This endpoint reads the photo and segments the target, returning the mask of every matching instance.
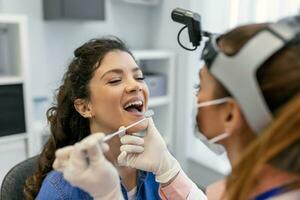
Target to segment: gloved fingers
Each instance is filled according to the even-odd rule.
[[[123,145],[125,144],[129,144],[143,146],[144,142],[144,139],[137,136],[129,135],[124,135],[120,140]]]
[[[95,145],[95,144],[99,144],[103,143],[101,141],[103,137],[104,139],[105,135],[106,134],[99,132],[98,133],[94,133],[85,138],[80,142],[83,146],[82,147],[86,149],[87,149]]]
[[[63,172],[68,165],[69,161],[70,160],[61,160],[55,159],[53,164],[52,166],[54,170],[61,172]]]
[[[104,139],[105,135],[106,134],[99,132],[98,133],[94,133],[83,139],[80,143],[85,143],[83,144],[94,142],[100,142],[103,137]]]
[[[72,146],[66,146],[66,147],[58,149],[55,153],[55,157],[61,160],[68,160],[70,156],[70,154],[72,151],[74,147]]]
[[[65,167],[55,165],[57,166],[53,167],[53,169],[59,172],[62,172],[63,173],[65,169]]]
[[[104,150],[108,150],[108,145],[104,143],[100,142],[104,135],[103,133],[95,133],[85,138],[81,143],[80,141],[81,145],[82,151],[85,151],[87,154],[88,159],[92,162],[95,162],[103,158],[104,157],[102,148],[103,146]]]
[[[126,151],[128,153],[140,153],[144,152],[144,148],[143,146],[133,145],[129,145],[125,144],[127,145],[121,145],[120,150],[121,151]]]
[[[69,161],[70,155],[73,150],[74,147],[72,146],[68,146],[57,150],[55,153],[56,158],[55,159],[52,166],[53,166],[54,169],[58,171],[62,171],[65,167]]]
[[[124,126],[122,126],[118,129],[119,131],[122,130],[124,131],[120,134],[119,135],[120,138],[126,134],[126,131]]]
[[[133,154],[128,154],[127,152],[123,151],[118,157],[118,162],[119,166],[125,166],[134,168],[138,167],[136,165],[137,157]]]
[[[99,144],[101,145],[100,146],[102,150],[104,153],[109,151],[109,149],[110,149],[108,144],[104,142]]]
[[[127,152],[126,151],[122,151],[118,157],[117,160],[119,165],[122,166],[126,166],[126,160]]]
[[[86,168],[88,164],[87,161],[87,152],[86,148],[84,144],[80,142],[79,142],[74,145],[74,149],[71,154],[70,156],[70,160],[68,164],[69,167],[74,167],[74,170],[78,170],[78,171],[82,170]]]
[[[152,118],[149,118],[148,121],[147,133],[145,137],[144,138],[145,144],[147,143],[149,145],[155,141],[156,144],[160,143],[161,145],[166,146],[165,142],[163,138],[160,133],[155,126],[155,125]]]
[[[68,180],[69,183],[71,183],[71,186],[76,180],[80,179],[81,171],[75,171],[77,170],[76,166],[68,165],[66,168],[61,171],[63,174],[64,179]]]
[[[61,171],[62,172],[67,165],[69,161],[70,160],[63,160],[55,159],[52,166],[53,168],[54,169],[58,171]]]
[[[63,173],[64,178],[70,182],[71,183],[75,182],[77,180],[81,177],[81,173],[87,168],[86,156],[83,150],[82,151],[81,143],[79,142],[75,144],[72,152],[71,152],[69,161],[64,168],[60,168],[59,171],[60,169]]]
[[[91,163],[92,162],[96,162],[103,159],[104,157],[103,153],[101,149],[101,147],[98,142],[97,143],[91,144],[87,150],[87,155]]]
[[[151,116],[149,119],[148,117],[148,122],[147,133],[146,137],[148,135],[153,135],[156,131],[157,133],[157,129],[156,128],[153,120]]]

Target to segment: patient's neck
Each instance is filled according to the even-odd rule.
[[[137,170],[133,168],[127,167],[122,167],[118,166],[117,169],[118,172],[122,180],[122,183],[125,187],[127,191],[129,191],[133,189],[133,188],[137,186]]]
[[[129,191],[133,189],[137,184],[137,170],[133,168],[127,167],[122,167],[118,165],[117,160],[118,155],[119,157],[120,151],[120,145],[121,147],[120,139],[116,136],[108,142],[110,148],[109,152],[105,153],[106,157],[116,168],[122,180],[122,183],[125,187],[127,191]]]

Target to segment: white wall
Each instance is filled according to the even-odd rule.
[[[147,18],[149,10],[147,7],[126,4],[116,0],[106,0],[106,21],[43,21],[42,0],[0,0],[0,13],[13,13],[24,14],[28,16],[29,36],[29,47],[31,82],[32,95],[37,96],[52,96],[53,90],[57,88],[61,80],[62,76],[69,61],[72,57],[73,50],[84,42],[95,37],[107,34],[113,34],[119,36],[128,43],[131,48],[147,48],[149,33],[146,25],[148,21]]]
[[[175,52],[176,56],[176,72],[175,83],[176,81],[175,90],[175,114],[174,118],[176,126],[174,128],[174,133],[175,137],[173,142],[175,151],[173,152],[181,163],[182,167],[185,167],[185,163],[186,131],[185,133],[186,127],[185,120],[188,115],[188,110],[184,109],[187,102],[186,92],[186,88],[190,86],[187,85],[187,76],[189,65],[187,61],[188,52],[184,50],[178,45],[177,40],[177,34],[182,25],[179,24],[172,21],[171,16],[171,12],[174,8],[179,7],[189,9],[190,5],[189,6],[190,2],[185,0],[163,0],[162,5],[151,13],[151,45],[152,48],[156,48],[171,49]]]
[[[151,19],[152,23],[151,34],[152,47],[157,48],[166,48],[174,50],[176,53],[177,62],[176,75],[176,115],[174,120],[176,121],[174,147],[175,145],[175,153],[176,157],[180,162],[182,166],[194,181],[200,185],[203,186],[221,177],[221,173],[202,166],[204,164],[214,162],[218,162],[214,155],[202,146],[199,141],[191,142],[193,139],[193,128],[194,118],[192,115],[193,91],[194,93],[193,87],[198,79],[198,70],[202,64],[199,60],[201,51],[201,48],[193,52],[189,52],[181,48],[177,42],[177,36],[178,32],[183,25],[173,22],[170,17],[172,9],[179,7],[192,10],[197,12],[201,15],[203,28],[213,32],[222,32],[228,29],[229,23],[228,17],[229,13],[229,8],[228,1],[222,1],[221,3],[217,0],[212,1],[196,0],[184,1],[164,0],[162,6],[151,13]],[[185,45],[191,45],[188,41],[187,33],[183,32],[181,39]],[[194,152],[192,156],[197,159],[190,160],[190,156],[191,152]],[[223,159],[219,162],[222,166]],[[216,17],[215,13],[221,13]],[[225,163],[225,167],[228,167],[228,163]],[[214,6],[218,3],[218,7]]]
[[[287,1],[283,0],[256,0],[254,1],[255,13],[255,21],[261,22],[266,21],[275,21],[279,19],[280,18],[291,15],[294,15],[300,12],[300,0],[291,0]]]

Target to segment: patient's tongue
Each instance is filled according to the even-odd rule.
[[[125,110],[129,111],[127,112],[139,112],[137,108],[132,107]]]

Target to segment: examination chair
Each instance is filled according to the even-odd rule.
[[[37,166],[37,164],[38,156],[34,156],[23,161],[14,166],[6,175],[3,180],[1,188],[0,196],[0,200],[20,200],[25,199],[24,197],[23,190],[25,182],[26,179],[33,174]]]

